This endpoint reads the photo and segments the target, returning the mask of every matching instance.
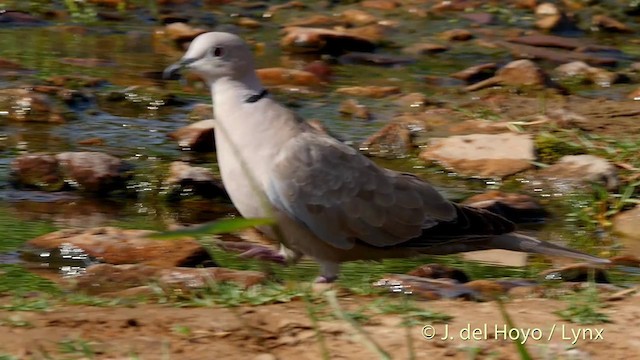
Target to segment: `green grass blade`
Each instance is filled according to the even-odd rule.
[[[275,223],[272,219],[264,218],[254,218],[250,219],[242,218],[234,218],[230,219],[224,219],[211,222],[200,225],[172,231],[167,231],[149,235],[148,237],[151,238],[161,240],[172,240],[186,236],[197,237],[205,235],[211,235],[236,232],[245,229],[257,226],[268,225],[272,225]]]
[[[519,335],[518,339],[514,340],[513,341],[517,349],[519,356],[521,360],[533,360],[532,356],[529,353],[523,343],[519,341],[520,337]],[[507,312],[505,308],[504,304],[500,298],[496,299],[501,315],[507,324],[509,329],[515,328],[514,324],[510,316]]]

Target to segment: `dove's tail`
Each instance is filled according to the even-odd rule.
[[[489,247],[522,252],[527,252],[553,256],[560,256],[572,258],[598,264],[607,264],[611,261],[604,259],[544,241],[518,233],[513,232],[493,237],[488,243]]]

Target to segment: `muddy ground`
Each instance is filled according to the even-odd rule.
[[[253,307],[219,308],[178,308],[168,305],[138,305],[131,307],[56,306],[44,312],[0,312],[0,319],[26,322],[31,326],[1,326],[0,339],[3,350],[24,358],[42,359],[55,358],[130,359],[322,359],[319,343],[303,301]],[[603,311],[610,316],[611,323],[581,326],[560,320],[553,312],[567,307],[565,302],[551,299],[524,299],[511,301],[506,307],[517,327],[532,333],[525,343],[532,354],[542,359],[629,359],[640,352],[640,295],[612,303]],[[419,307],[453,316],[446,324],[433,324],[437,336],[432,340],[427,340],[421,335],[422,327],[431,324],[426,322],[410,328],[416,359],[519,359],[515,346],[499,332],[506,325],[495,302],[432,301],[418,303]],[[319,323],[331,359],[371,359],[379,357],[363,345],[347,322],[324,316]],[[409,359],[406,328],[400,325],[402,318],[398,315],[375,315],[364,325],[364,329],[395,359]],[[342,307],[353,308],[369,303],[371,299],[360,297],[341,298]],[[464,328],[475,329],[478,340],[459,338],[471,336]],[[449,330],[449,340],[441,340],[446,325]]]

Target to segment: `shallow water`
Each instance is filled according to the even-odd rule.
[[[10,122],[0,117],[0,233],[13,235],[0,239],[0,264],[16,262],[15,251],[23,241],[57,227],[114,225],[123,227],[161,229],[171,222],[195,223],[210,220],[234,212],[230,205],[195,202],[180,206],[168,204],[155,196],[162,191],[160,175],[168,162],[181,159],[195,162],[215,169],[215,156],[211,154],[193,154],[181,151],[166,134],[189,123],[186,115],[196,102],[210,102],[205,90],[185,93],[180,83],[166,83],[151,79],[146,74],[159,71],[181,56],[182,51],[171,47],[154,33],[159,28],[152,19],[158,12],[158,8],[132,10],[126,21],[83,24],[71,21],[51,22],[41,27],[0,27],[0,57],[16,61],[32,71],[10,76],[0,76],[0,88],[12,88],[38,83],[52,75],[88,75],[106,79],[108,83],[88,92],[96,95],[74,108],[77,119],[61,124],[39,124]],[[294,106],[302,116],[321,120],[334,133],[346,141],[357,143],[376,131],[393,116],[398,109],[385,101],[361,100],[376,115],[372,121],[349,120],[340,116],[337,109],[344,98],[329,91],[337,86],[370,84],[401,86],[405,92],[420,91],[434,98],[464,102],[474,95],[462,95],[452,86],[425,86],[423,76],[444,76],[475,64],[496,61],[503,63],[511,59],[503,51],[482,48],[469,44],[439,55],[422,57],[418,62],[403,67],[389,68],[358,65],[334,65],[335,77],[326,89],[318,89],[319,96],[294,95],[276,91],[275,97]],[[134,198],[95,199],[78,194],[58,194],[15,190],[8,182],[9,164],[16,155],[25,152],[58,152],[71,150],[105,152],[129,161],[139,168],[149,169],[138,176],[131,185],[139,196]],[[568,214],[584,194],[554,194],[552,190],[542,189],[538,194],[552,213],[551,221],[533,227],[541,236],[580,248],[593,250],[594,245],[600,243],[591,233],[578,228]],[[418,159],[377,160],[383,165],[396,169],[419,173],[439,187],[450,199],[459,200],[488,189],[501,188],[502,182],[462,178],[436,167],[426,167]],[[281,13],[259,30],[239,30],[248,38],[266,44],[256,59],[259,67],[288,66],[302,62],[304,58],[282,54],[277,46],[279,23],[317,11],[318,5],[307,11]],[[387,38],[399,48],[452,27],[448,17],[434,17],[427,21],[398,13],[397,18],[412,30],[410,36],[404,31],[391,31]],[[259,19],[259,12],[231,6],[184,10],[188,14],[197,13],[201,21],[227,26],[238,12]],[[350,276],[361,276],[361,272],[380,274],[395,271],[405,271],[424,260],[410,261],[390,261],[374,266],[352,265]],[[527,273],[526,269],[506,269],[466,263],[453,256],[438,260],[470,269],[479,277]],[[625,88],[607,89],[587,87],[579,91],[586,95],[619,98]],[[61,63],[62,58],[98,58],[103,66],[84,67]],[[166,89],[176,92],[187,104],[179,107],[166,105],[163,97]],[[502,14],[493,8],[486,7],[500,16],[513,16],[524,25],[529,21],[520,11]],[[101,146],[79,145],[77,141],[98,136],[106,142]],[[124,102],[110,102],[104,98],[112,91],[126,94]],[[27,8],[24,2],[8,2],[4,8]],[[602,40],[604,44],[617,45],[622,40],[613,37]],[[611,237],[602,250],[615,246],[616,239]],[[509,188],[520,189],[520,181],[510,181]],[[324,13],[338,12],[346,7],[338,6]],[[387,53],[400,53],[395,47]]]

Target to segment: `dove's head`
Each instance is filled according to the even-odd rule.
[[[249,47],[239,36],[233,34],[221,32],[208,32],[200,35],[193,40],[184,56],[176,63],[168,67],[164,70],[163,77],[166,79],[174,78],[181,69],[187,69],[194,72],[202,77],[208,84],[212,84],[218,79],[224,77],[230,77],[236,79],[241,79],[247,75],[254,73],[254,69],[253,56]]]

